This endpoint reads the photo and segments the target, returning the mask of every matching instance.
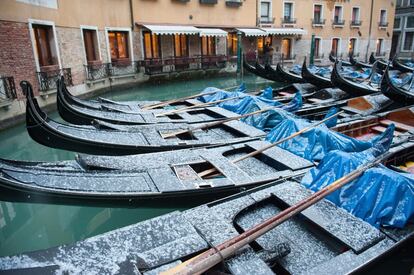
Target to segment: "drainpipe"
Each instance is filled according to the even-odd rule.
[[[237,73],[241,72],[242,62],[242,46],[241,44],[242,34],[239,30],[237,33]]]
[[[134,20],[133,5],[133,1],[135,0],[129,0],[130,15],[131,27],[132,32],[134,29],[135,24]]]
[[[365,58],[365,62],[368,62],[369,51],[371,39],[372,28],[373,12],[374,0],[371,0],[371,8],[370,15],[369,32],[368,38],[367,49]]]

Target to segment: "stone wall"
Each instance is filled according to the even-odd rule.
[[[27,23],[21,23],[5,21],[0,21],[0,75],[5,76],[13,76],[15,81],[18,98],[24,98],[19,83],[23,80],[28,80],[33,86],[36,94],[38,91],[38,82],[36,74],[36,68],[32,45],[29,30]]]

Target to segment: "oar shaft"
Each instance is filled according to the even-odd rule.
[[[163,274],[199,274],[208,270],[225,259],[237,252],[238,250],[252,242],[264,234],[268,232],[285,221],[289,219],[313,205],[332,193],[358,177],[366,170],[378,164],[384,157],[381,157],[368,164],[362,166],[341,178],[324,188],[316,192],[307,198],[295,204],[241,234],[215,247],[210,249],[199,255],[165,272],[160,273]]]
[[[142,109],[147,110],[165,106],[170,104],[195,98],[201,96],[206,95],[210,95],[215,93],[218,91],[211,91],[213,92],[201,93],[177,99],[174,99],[158,103],[144,106],[143,105]]]

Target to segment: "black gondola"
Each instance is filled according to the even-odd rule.
[[[248,72],[258,75],[257,70],[256,68],[248,63],[244,57],[243,59],[243,64],[244,70],[245,68]]]
[[[99,122],[96,123],[96,127],[90,126],[83,126],[62,124],[52,120],[42,111],[33,95],[32,86],[27,82],[22,82],[22,88],[27,96],[26,119],[27,130],[30,136],[36,141],[44,145],[55,148],[91,154],[112,155],[123,155],[147,153],[206,146],[221,145],[229,143],[251,140],[259,137],[265,135],[265,133],[240,121],[232,121],[209,129],[190,132],[171,138],[163,138],[163,133],[167,134],[176,131],[190,129],[199,125],[177,124],[170,124],[127,126],[122,126]]]
[[[314,85],[319,88],[326,88],[333,87],[332,83],[330,79],[313,73],[309,70],[306,64],[306,59],[305,57],[302,67],[302,76],[303,80]]]
[[[390,73],[388,68],[387,68],[384,73],[381,83],[381,92],[386,96],[392,100],[396,102],[398,102],[402,104],[407,104],[409,105],[414,104],[414,85],[411,80],[407,85],[412,87],[403,88],[405,87],[399,87],[393,83],[393,82],[389,74]],[[411,88],[408,91],[407,88]]]
[[[393,61],[393,65],[394,69],[398,70],[402,72],[414,72],[414,67],[411,67],[405,64],[401,61],[396,58]]]
[[[25,194],[26,199],[40,197],[50,202],[64,200],[90,205],[96,203],[127,203],[145,201],[151,199],[174,200],[177,204],[177,198],[193,200],[195,196],[203,196],[216,197],[224,192],[236,192],[242,188],[248,188],[281,178],[287,178],[303,173],[314,164],[278,147],[272,148],[254,158],[250,158],[240,162],[236,165],[231,162],[234,158],[261,148],[270,143],[263,141],[250,141],[250,142],[211,148],[198,148],[119,157],[79,155],[76,160],[50,163],[44,162],[32,162],[0,160],[0,190],[11,194],[6,200],[12,200]],[[218,169],[218,175],[203,176],[199,174],[214,167]]]
[[[333,63],[335,63],[338,59],[339,58],[335,57],[331,52],[329,55],[329,60]],[[351,62],[345,60],[341,60],[343,65],[346,66],[352,66]]]
[[[353,66],[357,68],[372,68],[373,65],[371,64],[365,63],[357,60],[352,56],[354,55],[350,55],[350,62],[352,65]]]
[[[377,67],[382,70],[384,70],[388,67],[391,68],[393,68],[392,64],[388,64],[388,62],[382,59],[378,58],[375,57],[373,52],[372,52],[369,58],[369,63],[372,64],[376,63],[377,61]]]
[[[242,233],[310,195],[312,192],[296,181],[283,179],[238,194],[182,211],[176,211],[108,232],[71,244],[0,258],[2,271],[14,273],[51,274],[56,272],[73,273],[79,271],[89,274],[159,274],[208,249]],[[414,228],[411,222],[402,228],[375,227],[325,199],[323,199],[300,214],[266,233],[239,252],[215,267],[212,273],[219,274],[274,274],[281,270],[286,274],[348,274],[370,268],[395,249],[403,245],[409,250],[410,240],[414,235]],[[212,189],[199,189],[200,193]],[[385,162],[394,160],[391,156]],[[408,157],[413,157],[412,152]]]
[[[282,83],[289,83],[283,79],[279,73],[274,69],[273,68],[271,65],[267,64],[265,66],[265,71],[267,76],[275,81]]]
[[[349,79],[347,79],[341,75],[340,70],[341,72],[341,66],[340,62],[338,62],[334,64],[333,70],[331,75],[331,79],[332,83],[334,86],[339,88],[353,96],[359,96],[366,95],[378,92],[380,91],[379,87],[375,87],[378,86],[374,84],[364,83],[365,82],[358,83]]]
[[[286,71],[281,63],[278,63],[276,69],[277,74],[286,82],[293,83],[303,83],[305,82],[301,75],[295,74],[289,71]]]

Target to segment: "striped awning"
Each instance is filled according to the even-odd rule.
[[[302,29],[296,28],[263,28],[261,29],[267,33],[267,35],[305,35],[306,33],[306,31]]]
[[[144,25],[144,27],[150,30],[153,34],[162,35],[187,34],[190,35],[200,34],[200,30],[197,28],[193,26],[189,26],[169,25]]]
[[[223,36],[223,37],[227,36],[228,33],[225,31],[221,29],[213,28],[198,28],[200,31],[199,35],[202,36]]]
[[[260,29],[256,28],[239,28],[241,29],[236,29],[241,32],[246,36],[267,36],[268,34],[264,31]]]

